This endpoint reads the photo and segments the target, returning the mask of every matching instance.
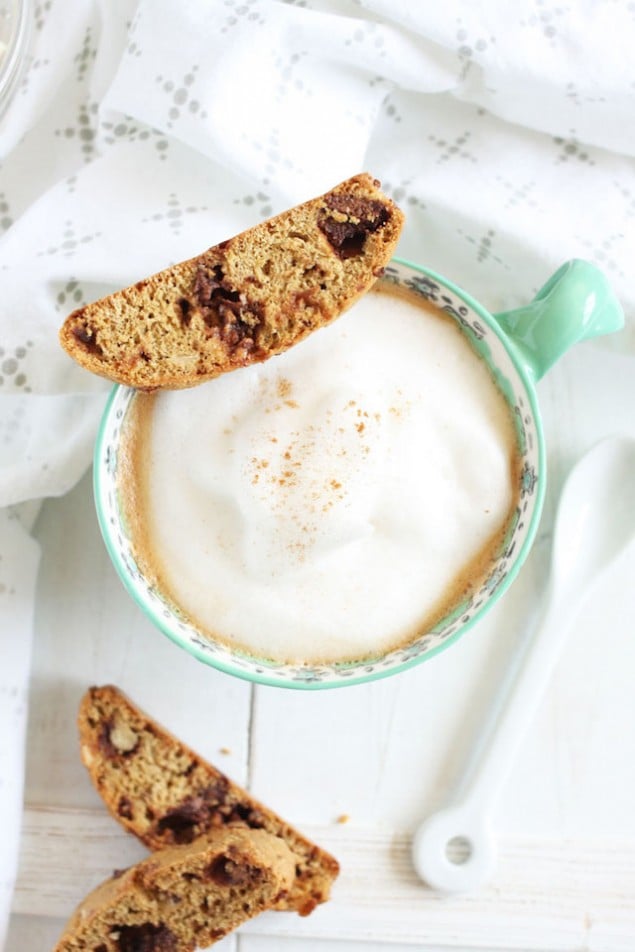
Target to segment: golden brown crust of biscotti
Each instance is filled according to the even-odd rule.
[[[261,830],[227,827],[212,831],[188,846],[172,847],[157,852],[138,864],[104,882],[86,897],[70,919],[54,952],[168,952],[188,952],[210,945],[249,919],[272,906],[290,888],[295,872],[295,857],[283,841]]]
[[[316,905],[328,899],[332,883],[340,871],[337,861],[163,728],[142,711],[115,686],[91,687],[82,698],[78,718],[82,759],[96,788],[114,817],[149,848],[154,850],[175,844],[191,842],[209,830],[237,823],[281,837],[296,856],[296,876],[287,896],[280,901],[279,908],[297,910],[302,916],[310,913]]]
[[[379,190],[379,183],[365,172],[345,181],[324,195],[290,209],[198,255],[71,313],[60,330],[61,346],[84,368],[114,381],[145,390],[188,388],[238,367],[262,361],[289,348],[313,331],[336,318],[370,288],[394,252],[404,220],[400,209]]]

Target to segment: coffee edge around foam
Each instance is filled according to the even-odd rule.
[[[506,409],[514,444],[508,463],[512,496],[508,510],[500,526],[479,550],[457,573],[436,602],[408,631],[397,636],[378,653],[343,655],[336,659],[318,654],[309,658],[259,654],[247,645],[201,624],[181,606],[171,591],[161,559],[153,553],[151,519],[144,515],[143,497],[149,494],[149,464],[152,414],[158,393],[138,391],[133,396],[123,422],[118,453],[118,501],[124,528],[137,567],[150,586],[180,621],[186,623],[211,642],[222,645],[245,658],[264,663],[306,665],[332,664],[339,667],[372,663],[394,652],[401,651],[463,614],[490,576],[500,556],[504,552],[518,516],[521,489],[522,457],[514,412],[489,363],[472,338],[451,315],[413,290],[379,281],[370,293],[400,297],[412,302],[435,317],[449,323],[467,344],[480,362],[487,368],[489,377]]]

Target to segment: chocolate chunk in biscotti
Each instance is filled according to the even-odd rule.
[[[155,850],[171,845],[192,843],[207,831],[237,824],[253,830],[262,829],[283,839],[296,856],[296,875],[287,895],[280,900],[279,909],[294,909],[304,916],[329,897],[331,886],[339,871],[337,861],[168,732],[138,708],[115,686],[91,687],[82,698],[78,719],[82,759],[94,784],[113,816],[149,848]]]
[[[200,254],[73,312],[61,326],[60,341],[70,356],[86,369],[117,382],[146,390],[188,388],[233,369],[262,361],[291,347],[316,329],[332,321],[369,290],[393,254],[403,225],[403,215],[396,205],[381,192],[377,180],[364,173],[348,179],[324,195],[294,207]]]
[[[282,840],[264,831],[241,828],[225,828],[212,831],[188,846],[166,848],[97,887],[79,906],[67,924],[54,952],[186,952],[210,945],[252,917],[271,907],[285,895],[294,878],[296,858]]]

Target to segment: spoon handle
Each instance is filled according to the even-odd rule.
[[[568,600],[550,584],[542,615],[517,650],[497,693],[469,760],[454,793],[450,805],[429,817],[419,829],[413,843],[413,862],[420,876],[433,886],[448,892],[464,892],[481,886],[492,873],[495,862],[495,845],[490,829],[490,817],[559,657],[574,615],[571,609],[571,593]],[[453,862],[448,855],[448,843],[461,839],[469,854],[461,863]]]
[[[502,789],[512,769],[516,755],[534,718],[560,656],[574,616],[571,603],[564,607],[562,597],[556,597],[554,585],[550,584],[541,615],[519,644],[501,681],[472,752],[452,797],[453,802],[468,804],[482,813],[492,813]]]

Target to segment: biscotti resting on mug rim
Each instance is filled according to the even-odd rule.
[[[229,827],[212,831],[188,846],[172,847],[157,852],[129,869],[114,875],[91,892],[75,910],[53,952],[129,952],[154,949],[166,952],[189,952],[211,945],[249,919],[271,907],[289,889],[294,877],[295,857],[282,840],[263,831]]]
[[[301,915],[307,915],[319,904],[328,900],[332,884],[340,871],[337,860],[306,837],[176,738],[141,710],[115,686],[90,687],[81,700],[78,717],[81,756],[92,781],[112,815],[151,850],[192,841],[212,829],[238,823],[252,829],[262,829],[283,839],[295,855],[296,874],[287,894],[277,903],[277,908],[297,911]]]
[[[144,390],[186,388],[285,351],[319,327],[331,322],[369,290],[392,256],[403,225],[403,212],[379,190],[380,183],[365,172],[345,181],[322,196],[298,205],[186,260],[71,313],[60,330],[61,346],[84,368],[110,380]]]

